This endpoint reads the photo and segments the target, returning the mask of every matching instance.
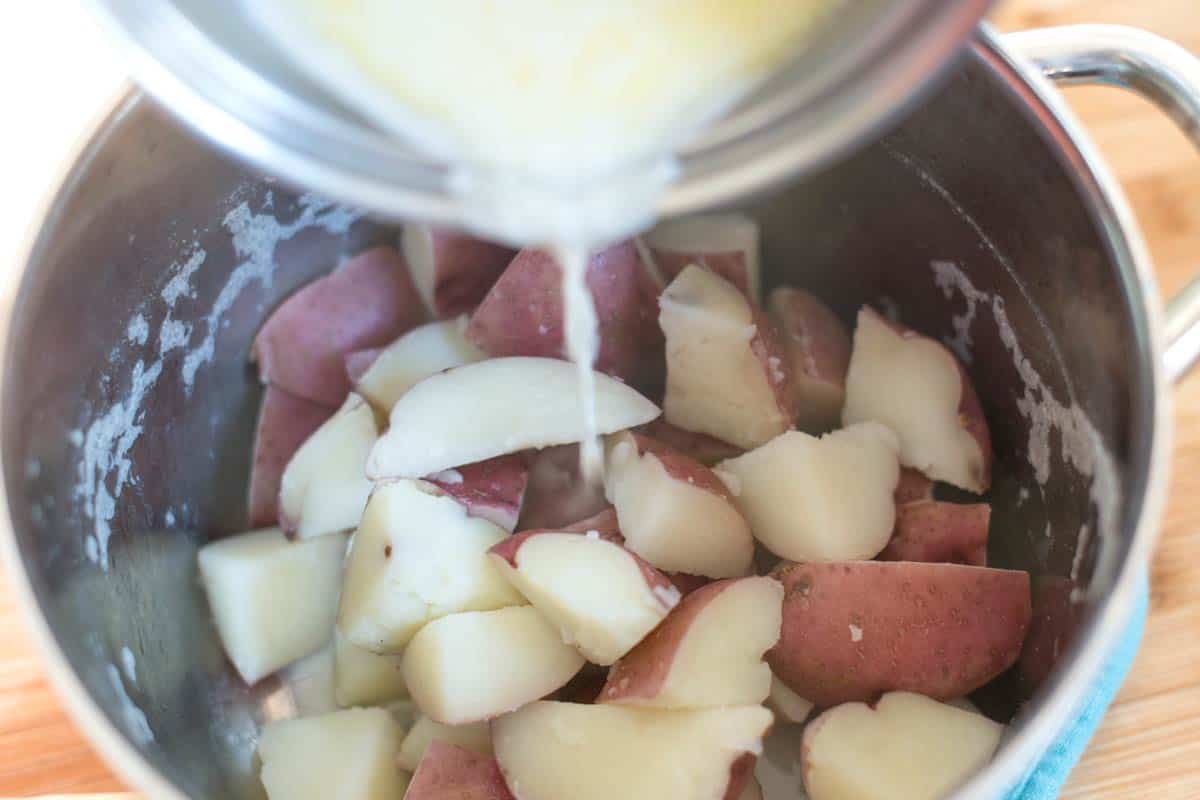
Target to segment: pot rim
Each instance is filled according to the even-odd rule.
[[[1163,314],[1149,255],[1123,192],[1087,134],[1058,91],[1035,66],[1008,52],[1000,35],[984,23],[970,44],[970,56],[984,61],[1019,99],[1018,108],[1047,135],[1052,135],[1060,160],[1074,167],[1072,177],[1080,197],[1099,226],[1131,308],[1134,324],[1145,334],[1139,383],[1149,383],[1151,438],[1146,446],[1142,492],[1129,494],[1129,503],[1137,504],[1133,535],[1125,558],[1120,563],[1109,594],[1097,602],[1096,612],[1063,656],[1063,666],[1039,695],[1037,713],[1029,716],[1004,743],[994,759],[955,793],[954,798],[998,797],[1020,783],[1061,730],[1075,717],[1125,625],[1151,556],[1165,506],[1171,438],[1170,397],[1161,355],[1164,351]],[[18,547],[4,486],[0,489],[0,552],[17,604],[52,684],[77,725],[111,768],[123,779],[148,796],[184,800],[187,796],[151,764],[93,699],[67,659],[40,608]],[[7,295],[15,302],[0,310],[0,352],[9,353],[12,309],[20,297],[25,270],[40,250],[62,196],[82,177],[88,154],[101,146],[105,136],[125,114],[149,101],[149,95],[127,82],[76,142],[34,216],[23,253],[22,267]]]

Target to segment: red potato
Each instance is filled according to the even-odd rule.
[[[743,576],[750,570],[754,552],[754,542],[750,527],[723,481],[707,467],[648,438],[628,431],[610,437],[607,443],[605,483],[606,496],[613,503],[627,547],[660,569],[715,578]]]
[[[685,430],[669,423],[660,418],[637,428],[635,432],[661,442],[668,447],[705,465],[711,467],[722,461],[741,455],[744,450],[722,441],[714,437]]]
[[[763,654],[779,641],[783,598],[783,587],[771,577],[750,577],[715,582],[688,595],[657,628],[611,668],[599,702],[626,705],[678,709],[762,703],[768,696],[772,678],[770,669],[763,661]]]
[[[346,359],[347,373],[354,382],[355,390],[369,402],[384,422],[400,397],[422,380],[445,370],[482,360],[486,356],[465,338],[467,316],[426,323],[411,330],[384,348],[352,353]]]
[[[362,377],[376,361],[386,348],[380,347],[374,347],[348,353],[343,359],[347,377],[352,385],[358,383]]]
[[[573,530],[572,524],[599,514],[610,508],[601,482],[585,481],[580,471],[579,445],[573,444],[545,448],[530,454],[531,462],[525,498],[517,530],[542,529]]]
[[[894,501],[898,508],[905,504],[915,502],[933,500],[933,482],[917,470],[906,467],[902,467],[900,471],[900,477],[894,493]]]
[[[300,397],[331,407],[341,404],[352,387],[343,364],[348,353],[385,344],[422,322],[425,314],[402,257],[391,247],[378,247],[356,255],[325,276],[305,286],[285,300],[264,323],[255,338],[251,355],[258,364],[261,379]]]
[[[894,490],[899,477],[896,435],[879,423],[863,423],[817,437],[791,430],[758,448],[718,466],[715,471],[729,484],[758,541],[778,556],[794,561],[832,561],[872,558],[884,549],[891,537],[895,519]]]
[[[542,250],[526,249],[518,254],[473,314],[467,330],[467,338],[490,356],[532,356],[566,358],[561,268],[550,253]],[[633,242],[624,241],[592,255],[588,263],[585,279],[593,298],[598,322],[599,348],[594,367],[598,370],[627,381],[637,378],[648,347],[658,338],[653,320],[654,308],[644,288],[644,270]]]
[[[891,540],[878,557],[885,561],[942,562],[963,564],[983,567],[987,565],[988,530],[991,510],[990,504],[956,504],[932,500],[909,503],[897,508],[895,531]]]
[[[914,691],[940,700],[963,696],[985,684],[1012,665],[1018,657],[1030,619],[1029,576],[1024,572],[949,564],[853,561],[787,565],[775,572],[785,588],[781,639],[766,657],[774,674],[795,692],[823,708],[851,701],[870,701],[883,691]]]
[[[791,366],[794,401],[797,412],[796,424],[802,430],[822,432],[839,427],[845,394],[845,380],[851,352],[851,340],[847,327],[824,303],[806,291],[789,287],[778,287],[770,293],[767,309],[782,333]]]
[[[609,665],[627,653],[657,625],[680,600],[680,593],[666,576],[625,548],[591,533],[531,531],[507,538],[489,550],[494,566],[560,632],[564,642],[577,648],[591,663]]]
[[[491,722],[496,757],[506,780],[521,800],[732,800],[738,797],[762,748],[762,738],[771,725],[771,712],[757,706],[738,706],[689,711],[675,711],[540,701]]]
[[[405,800],[513,800],[495,758],[434,739],[430,744],[415,772],[404,796]]]
[[[351,393],[340,408],[311,435],[293,454],[281,476],[278,500],[279,524],[287,532],[301,539],[352,529],[359,523],[372,486],[363,472],[363,465],[378,436],[376,420],[370,408],[358,395]]]
[[[278,524],[278,506],[280,485],[285,467],[299,448],[337,410],[292,395],[276,387],[268,385],[264,392],[256,428],[248,495],[249,527],[257,528]]]
[[[664,282],[671,282],[687,265],[696,264],[711,270],[735,286],[757,304],[760,294],[760,237],[758,223],[739,213],[715,213],[662,222],[644,236],[644,241],[654,259],[656,268]]]
[[[403,254],[409,266],[414,283],[425,305],[436,318],[443,319],[470,311],[479,304],[516,254],[513,249],[440,226],[418,223],[406,223],[403,228],[400,241]]]
[[[588,533],[594,531],[597,537],[625,547],[625,538],[621,532],[615,509],[610,506],[592,516],[567,526],[561,526],[558,530],[577,533]],[[665,572],[663,573],[683,597],[710,583],[711,579],[701,576],[678,572]]]
[[[581,387],[575,365],[562,360],[531,357],[513,357],[491,359],[450,369],[424,379],[401,396],[392,409],[389,427],[366,460],[366,474],[373,479],[419,477],[510,453],[582,441],[586,434],[581,408]],[[603,373],[594,373],[596,434],[604,435],[648,422],[660,414],[658,407],[630,387]]]
[[[412,699],[426,716],[443,724],[460,725],[494,718],[548,695],[565,685],[583,667],[585,660],[574,648],[564,643],[559,633],[533,606],[516,606],[493,611],[453,614],[426,624],[407,645],[402,660],[402,671]]]
[[[873,707],[862,703],[848,703],[826,711],[807,726],[802,739],[800,773],[810,800],[937,800],[946,796],[967,778],[987,764],[998,746],[1004,727],[979,714],[912,693],[894,692],[883,695]]]
[[[880,422],[891,428],[901,439],[901,464],[918,469],[931,479],[940,480],[972,492],[983,493],[990,487],[992,452],[989,430],[977,395],[960,362],[943,344],[886,319],[868,307],[860,309],[846,385],[846,399],[842,417],[846,424],[868,420]]]
[[[745,449],[757,447],[792,427],[795,411],[791,382],[791,369],[783,341],[768,317],[752,305],[732,284],[709,270],[691,264],[661,294],[659,322],[666,339],[667,380],[664,401],[664,419],[679,428],[708,435]]]
[[[464,505],[469,515],[490,521],[510,533],[514,532],[520,514],[529,476],[528,461],[524,454],[519,453],[498,457],[429,475],[428,481]]]

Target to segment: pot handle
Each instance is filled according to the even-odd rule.
[[[1072,25],[1012,33],[1004,37],[1006,44],[1039,67],[1046,77],[1060,85],[1107,85],[1128,89],[1155,103],[1168,114],[1200,149],[1200,59],[1182,47],[1166,39],[1138,29],[1114,25]],[[1166,346],[1163,358],[1168,379],[1177,383],[1200,361],[1200,278],[1196,278],[1176,296],[1168,301],[1165,314],[1165,332]]]

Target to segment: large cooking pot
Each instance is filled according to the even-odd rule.
[[[355,212],[291,190],[240,166],[187,133],[137,93],[129,93],[102,122],[63,181],[42,222],[7,329],[2,408],[4,481],[13,528],[2,536],[12,575],[55,682],[86,733],[128,781],[155,797],[253,797],[260,792],[250,758],[259,724],[295,712],[297,686],[275,680],[247,690],[224,661],[195,578],[195,549],[209,537],[241,530],[254,414],[261,390],[246,359],[252,334],[268,309],[346,254],[395,233]],[[992,426],[996,455],[991,560],[1035,574],[1036,618],[1023,661],[976,700],[1012,725],[994,762],[961,791],[961,796],[997,797],[1016,783],[1078,707],[1124,624],[1146,568],[1163,504],[1168,446],[1167,381],[1180,377],[1196,357],[1196,303],[1184,299],[1164,330],[1147,255],[1120,192],[1041,70],[1060,78],[1133,84],[1170,107],[1195,135],[1200,117],[1200,71],[1185,52],[1145,35],[1109,29],[1061,30],[1002,40],[985,28],[945,88],[885,139],[834,168],[744,207],[762,222],[766,283],[810,286],[847,317],[863,302],[898,311],[903,321],[949,342],[965,359]],[[1041,68],[1013,54],[1016,48],[1035,54]]]

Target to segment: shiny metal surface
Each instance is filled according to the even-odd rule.
[[[242,529],[251,428],[260,388],[246,360],[250,338],[265,313],[289,292],[352,251],[393,232],[291,193],[198,142],[139,95],[131,95],[103,122],[64,181],[33,244],[6,338],[0,440],[11,529],[0,541],[52,675],[87,733],[126,778],[153,797],[254,797],[260,794],[249,757],[260,722],[292,713],[296,697],[284,682],[242,688],[222,658],[194,579],[193,555],[202,540]],[[1057,661],[1029,659],[975,700],[1013,725],[995,761],[957,795],[995,798],[1017,781],[1081,701],[1122,625],[1159,527],[1169,435],[1161,317],[1145,252],[1121,194],[1049,83],[1031,63],[1011,57],[987,29],[943,89],[881,142],[805,181],[743,205],[762,222],[767,283],[809,286],[845,315],[864,302],[896,306],[907,323],[970,348],[969,369],[991,423],[996,454],[992,562],[1032,570],[1038,578],[1039,615],[1060,645]],[[1052,447],[1047,480],[1040,482],[1028,448],[1036,433],[1025,403],[1048,399],[1087,418],[1097,438],[1081,439],[1093,461],[1111,455],[1111,483],[1101,485]],[[937,281],[931,262],[955,264],[974,294],[949,290]],[[107,571],[90,558],[86,541],[107,525]],[[1055,594],[1075,589],[1086,598],[1075,613],[1054,602]],[[137,659],[139,681],[126,681],[119,670],[125,648]],[[1040,398],[1029,395],[1029,370],[1042,382]],[[1076,557],[1083,527],[1108,537],[1091,536]],[[211,335],[212,360],[196,359]]]
[[[465,215],[448,188],[446,167],[383,135],[293,68],[285,56],[258,34],[238,2],[215,3],[203,0],[88,0],[108,30],[124,44],[138,82],[193,129],[265,171],[292,183],[392,218],[416,216],[452,223],[461,222]],[[991,0],[858,0],[833,3],[836,12],[797,63],[680,152],[681,178],[664,199],[660,212],[670,216],[730,201],[815,168],[878,134],[943,74],[989,5]]]
[[[1184,133],[1200,148],[1200,59],[1175,43],[1143,31],[1118,26],[1078,25],[1023,32],[1006,36],[1006,44],[1036,64],[1048,78],[1061,85],[1110,85],[1133,91],[1155,103],[1176,122]],[[1164,356],[1170,380],[1180,380],[1200,359],[1200,282],[1200,277],[1170,302],[1167,311],[1167,349]]]

